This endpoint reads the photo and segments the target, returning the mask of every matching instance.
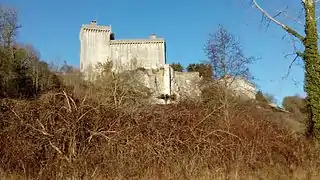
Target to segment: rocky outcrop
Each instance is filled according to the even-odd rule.
[[[177,102],[183,99],[192,99],[196,100],[200,99],[201,92],[200,87],[200,83],[201,79],[198,72],[176,72],[168,65],[162,68],[156,69],[146,69],[140,68],[134,71],[133,76],[143,84],[151,90],[152,96],[150,99],[152,103],[161,104],[172,103]]]

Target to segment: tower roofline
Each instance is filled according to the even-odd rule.
[[[163,43],[166,41],[162,38],[159,38],[155,39],[125,39],[111,40],[110,43],[113,44],[143,44],[158,43]]]
[[[111,31],[111,24],[110,26],[106,26],[98,25],[96,20],[92,20],[90,24],[82,24],[82,25],[81,29],[96,30],[106,30]]]
[[[109,26],[102,26],[87,24],[83,24],[81,28],[81,29],[96,30],[107,30],[111,31],[111,27]]]

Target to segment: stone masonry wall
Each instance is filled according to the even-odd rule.
[[[80,32],[80,68],[81,72],[85,72],[88,73],[92,71],[93,71],[94,66],[99,62],[104,62],[108,59],[107,58],[110,53],[110,40],[111,28],[107,26],[98,26],[94,24],[91,24],[87,25],[83,25]]]
[[[108,61],[113,61],[113,70],[119,72],[127,70],[132,70],[138,68],[154,69],[162,67],[165,65],[166,56],[165,53],[165,42],[163,38],[157,38],[153,33],[149,38],[143,39],[115,40],[112,38],[111,40],[112,31],[111,26],[105,26],[97,25],[96,21],[92,21],[91,24],[82,25],[80,32],[80,68],[81,72],[85,72],[87,75],[91,74],[95,71],[95,67],[97,63],[104,63]]]
[[[164,40],[160,39],[146,39],[142,40],[112,40],[110,46],[110,59],[113,63],[114,70],[121,71],[128,70],[132,70],[140,67],[148,69],[149,68],[156,69],[164,66],[165,62],[165,49]]]

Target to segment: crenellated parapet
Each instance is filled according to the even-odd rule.
[[[124,40],[112,40],[110,41],[110,45],[127,44],[150,44],[165,43],[165,40],[162,38],[158,38],[156,39],[140,39]]]
[[[89,25],[82,25],[81,30],[91,31],[102,32],[109,32],[111,31],[111,27],[107,26],[103,26]]]
[[[84,31],[97,32],[111,32],[111,26],[109,26],[97,25],[97,22],[95,21],[91,21],[91,24],[83,24],[81,28],[81,31],[86,30]]]

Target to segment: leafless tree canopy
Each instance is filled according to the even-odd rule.
[[[214,69],[214,74],[215,78],[220,78],[226,75],[236,76],[240,76],[250,80],[251,77],[248,66],[250,64],[254,61],[254,57],[246,57],[243,52],[239,40],[233,35],[226,30],[223,26],[219,26],[219,29],[213,34],[209,34],[209,38],[207,42],[205,47],[205,51]]]
[[[3,6],[0,5],[0,42],[2,46],[6,46],[8,47],[14,42],[17,35],[17,30],[22,26],[18,24],[18,14],[16,10],[15,9]]]

